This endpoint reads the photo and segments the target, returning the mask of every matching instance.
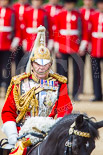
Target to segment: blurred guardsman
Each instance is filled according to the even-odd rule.
[[[73,73],[74,77],[73,82],[73,98],[74,100],[78,100],[78,92],[77,94],[79,87],[80,82],[79,72],[78,61],[79,57],[77,56],[79,48],[80,37],[81,29],[81,17],[78,11],[75,10],[75,6],[77,2],[77,0],[64,0],[64,7],[57,16],[56,22],[57,21],[55,36],[56,34],[55,41],[55,48],[57,60],[57,71],[58,73],[63,75],[67,77],[68,77],[68,59],[71,55],[71,58],[73,58]]]
[[[27,8],[27,9],[24,16],[25,32],[24,34],[23,47],[25,51],[25,52],[29,53],[27,52],[31,52],[33,45],[35,39],[37,34],[37,27],[41,25],[45,26],[47,30],[48,28],[48,17],[46,11],[41,7],[43,2],[43,0],[31,0],[31,6]]]
[[[100,63],[102,59],[103,61],[103,0],[96,0],[96,3],[98,10],[95,11],[91,17],[92,31],[91,33],[92,37],[92,49],[91,54],[92,70],[93,80],[94,92],[95,98],[91,101],[102,101],[102,96],[101,79],[101,70]]]
[[[85,50],[87,47],[88,46],[88,47],[89,48],[89,46],[91,46],[86,44],[88,44],[86,37],[86,33],[90,34],[89,35],[89,40],[91,43],[91,28],[90,17],[93,13],[95,11],[93,7],[94,1],[95,0],[83,0],[83,5],[84,3],[83,7],[80,8],[80,12],[82,17],[82,23],[83,21],[82,25],[83,29],[82,36],[82,40],[80,50],[80,55],[83,56],[85,55]],[[90,50],[88,49],[87,48],[87,51]]]
[[[90,18],[91,14],[96,10],[93,8],[94,2],[94,0],[83,0],[83,4],[85,4],[80,8],[80,12],[82,17],[82,40],[80,46],[79,53],[84,63],[84,65],[82,65],[82,78],[83,76],[81,83],[81,94],[83,91],[84,75],[84,68],[86,56],[87,51],[89,54],[91,51],[91,27]],[[87,32],[89,36],[89,42],[87,42],[86,38]]]
[[[13,4],[13,7],[16,13],[17,17],[19,21],[20,35],[21,40],[19,44],[19,46],[17,50],[15,56],[15,58],[16,68],[18,64],[22,57],[23,57],[24,53],[22,49],[22,44],[23,34],[23,30],[25,26],[23,22],[24,18],[24,15],[26,8],[30,6],[27,0],[18,0],[17,2]]]
[[[0,86],[3,85],[7,90],[9,83],[10,85],[11,73],[11,64],[12,58],[9,56],[11,56],[11,52],[14,52],[15,48],[17,47],[20,40],[20,36],[17,29],[16,30],[16,26],[18,26],[18,22],[16,22],[15,14],[13,10],[11,9],[9,5],[10,5],[11,1],[9,0],[0,0]]]
[[[48,12],[49,16],[49,27],[50,25],[49,33],[49,37],[48,46],[49,50],[53,50],[54,46],[54,41],[55,29],[56,25],[55,27],[56,21],[56,17],[59,12],[63,7],[63,6],[59,4],[59,0],[49,0],[49,2],[48,3],[44,5],[44,9]]]
[[[67,78],[58,74],[54,73],[51,69],[52,63],[52,58],[51,58],[49,50],[45,47],[45,29],[42,25],[38,28],[38,32],[32,52],[29,59],[26,70],[26,73],[16,76],[12,78],[11,83],[8,89],[6,97],[5,104],[2,111],[3,129],[4,133],[6,134],[8,138],[9,144],[13,145],[16,143],[18,135],[17,132],[17,127],[20,127],[24,121],[25,121],[28,116],[43,116],[48,117],[46,116],[53,117],[53,119],[57,113],[57,117],[62,117],[67,114],[71,113],[73,107],[72,106],[71,101],[68,95],[67,88]]]

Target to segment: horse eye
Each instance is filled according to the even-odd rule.
[[[87,149],[89,146],[89,142],[87,140],[86,147]]]

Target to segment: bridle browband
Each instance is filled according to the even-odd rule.
[[[86,138],[90,138],[91,137],[90,133],[84,132],[77,130],[74,129],[76,125],[75,121],[70,127],[69,132],[69,139],[66,141],[65,146],[64,155],[68,155],[66,154],[69,153],[69,155],[72,155],[72,135],[75,135]]]

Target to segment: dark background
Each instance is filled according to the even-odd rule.
[[[82,4],[82,0],[78,0],[78,6],[81,6]],[[47,0],[45,0],[45,3],[49,1]],[[13,0],[16,2],[18,0]]]

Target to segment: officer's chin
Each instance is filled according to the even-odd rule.
[[[49,69],[48,72],[37,72],[36,70],[33,72],[35,76],[39,79],[47,79],[47,78],[49,74]]]
[[[41,74],[43,75],[37,74],[37,77],[40,79],[46,79],[47,78],[47,74]]]

